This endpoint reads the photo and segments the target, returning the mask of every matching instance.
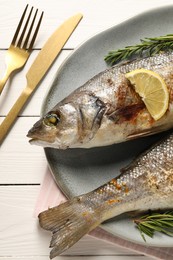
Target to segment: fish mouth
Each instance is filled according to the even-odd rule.
[[[40,142],[43,143],[44,142],[46,144],[53,142],[52,140],[46,140],[47,138],[45,136],[41,137],[42,136],[38,136],[35,134],[31,133],[31,132],[30,130],[26,136],[29,138],[30,138],[29,143],[32,144],[39,144]]]
[[[29,143],[33,144],[31,143],[37,143],[41,141],[44,141],[39,139],[39,138],[31,138],[29,141]]]
[[[37,138],[31,138],[29,141],[29,143],[38,142],[40,140]]]
[[[29,142],[31,145],[35,145],[45,147],[50,147],[51,145],[51,143],[44,140],[42,140],[38,138],[31,138],[29,141]]]
[[[64,150],[68,148],[68,146],[63,144],[63,146],[61,143],[61,145],[56,142],[50,142],[50,141],[48,142],[44,140],[42,140],[38,138],[33,138],[29,140],[29,142],[31,145],[35,145],[40,146],[43,148],[53,148],[60,149]]]
[[[42,143],[49,144],[54,143],[55,140],[54,139],[52,136],[44,134],[39,134],[33,133],[32,129],[31,129],[26,136],[29,138],[30,138],[29,143],[35,143],[44,142]]]

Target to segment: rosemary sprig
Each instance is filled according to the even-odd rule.
[[[146,215],[134,220],[134,222],[137,226],[138,230],[140,231],[141,235],[145,242],[146,242],[145,235],[149,236],[149,237],[153,238],[155,232],[160,232],[173,237],[173,211],[167,211],[169,212],[161,213],[153,213]]]
[[[133,46],[126,46],[125,48],[111,51],[108,54],[105,58],[105,60],[108,64],[113,65],[123,60],[127,60],[134,57],[138,56],[139,57],[148,56],[152,56],[160,52],[161,51],[167,51],[173,49],[173,34],[169,34],[165,36],[156,37],[152,38],[146,38],[139,40],[142,42],[138,44]]]

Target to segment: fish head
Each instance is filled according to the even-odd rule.
[[[30,143],[33,144],[39,145],[45,147],[49,147],[61,149],[65,149],[69,147],[71,147],[71,145],[77,141],[78,135],[78,119],[77,112],[75,108],[72,104],[68,103],[69,104],[64,104],[54,108],[45,115],[38,121],[37,121],[29,131],[27,135],[27,137],[31,138]]]

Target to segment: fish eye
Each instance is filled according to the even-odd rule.
[[[59,123],[60,119],[59,115],[58,115],[54,113],[50,113],[48,114],[44,117],[44,121],[45,125],[50,126],[55,126]]]

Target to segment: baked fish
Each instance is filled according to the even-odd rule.
[[[109,145],[140,137],[157,133],[168,129],[173,126],[173,53],[163,53],[156,56],[133,61],[112,67],[100,73],[91,79],[60,102],[38,121],[29,131],[27,136],[31,138],[30,142],[45,147],[52,147],[60,149],[73,148],[88,148]],[[124,75],[133,70],[141,68],[151,70],[157,73],[162,77],[166,84],[169,92],[169,105],[167,110],[163,117],[156,121],[151,116],[145,106],[141,98],[135,91],[129,80]]]
[[[173,209],[173,133],[171,133],[163,140],[144,153],[135,160],[127,167],[123,169],[119,177],[113,179],[106,184],[86,194],[72,198],[72,199],[56,207],[47,210],[39,214],[39,218],[40,226],[44,229],[51,231],[53,234],[50,246],[53,248],[50,254],[50,258],[57,256],[77,242],[82,237],[106,220],[126,212],[135,211],[141,212],[140,211],[164,209]]]

